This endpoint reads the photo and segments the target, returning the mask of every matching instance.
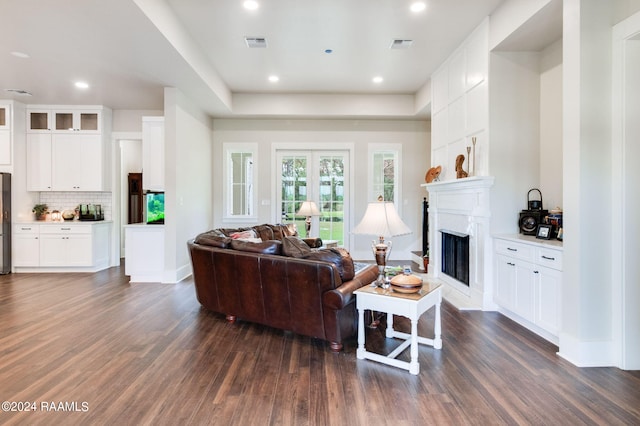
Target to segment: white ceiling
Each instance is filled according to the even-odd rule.
[[[163,109],[163,87],[177,87],[215,117],[234,115],[234,97],[237,105],[244,105],[253,99],[250,95],[306,96],[331,95],[346,99],[367,96],[413,96],[428,83],[430,75],[483,19],[491,13],[503,0],[426,0],[427,9],[417,15],[409,10],[411,0],[259,0],[260,6],[255,12],[244,9],[240,0],[0,0],[0,99],[12,99],[31,104],[100,104],[116,109]],[[248,49],[244,41],[245,36],[267,38],[268,48]],[[395,50],[389,48],[393,39],[412,39],[411,48]],[[21,89],[33,93],[30,97],[12,95],[3,89]],[[90,83],[90,89],[79,91],[72,86],[77,79]],[[15,51],[27,53],[30,57],[24,60],[10,54]],[[373,84],[372,79],[376,74],[385,78],[382,84]],[[281,79],[275,85],[266,79],[272,73]]]

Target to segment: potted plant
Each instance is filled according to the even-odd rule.
[[[35,215],[36,220],[45,220],[46,215],[48,211],[48,207],[47,204],[37,204],[33,207],[32,211]]]

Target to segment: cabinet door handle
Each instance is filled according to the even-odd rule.
[[[535,270],[532,272],[535,274],[539,274],[539,271]]]
[[[519,251],[517,250],[519,249],[510,248],[512,247],[507,247],[507,250],[515,252]]]
[[[61,230],[69,231],[72,229],[70,228],[61,228]]]
[[[543,255],[541,256],[543,259],[550,260],[555,260],[555,257],[549,257]]]
[[[511,266],[515,266],[515,264],[510,262],[507,262],[507,265]]]
[[[26,228],[22,227],[21,230],[26,231],[31,230],[30,226],[29,228]]]

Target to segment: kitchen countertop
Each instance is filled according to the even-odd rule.
[[[492,236],[495,238],[505,239],[513,241],[525,243],[539,246],[544,247],[549,247],[557,249],[563,249],[563,242],[559,240],[555,239],[545,240],[536,238],[535,236],[519,234],[500,234]]]
[[[12,224],[23,225],[71,225],[88,224],[113,223],[109,220],[91,221],[71,220],[73,221],[40,221],[32,220],[30,221],[27,220],[23,221],[16,221]]]

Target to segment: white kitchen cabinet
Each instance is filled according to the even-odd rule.
[[[15,272],[95,272],[109,267],[111,222],[83,222],[73,221],[71,222],[47,222],[18,224],[14,226],[14,249],[13,264]]]
[[[164,183],[165,178],[164,173],[165,160],[164,143],[164,117],[143,117],[142,122],[143,132],[142,151],[143,175],[143,189],[154,191],[164,191]]]
[[[29,133],[26,135],[27,145],[27,191],[52,191],[52,139],[51,134],[43,133]]]
[[[0,130],[11,130],[11,105],[2,103],[0,103]]]
[[[101,114],[100,110],[85,110],[72,109],[68,110],[53,110],[53,117],[54,125],[52,131],[56,133],[67,133],[71,132],[76,133],[90,133],[99,134],[101,131]]]
[[[38,108],[34,109],[29,108],[27,111],[27,133],[50,133],[52,128],[51,119],[52,115],[52,111],[47,109],[42,109]]]
[[[48,109],[44,106],[27,109],[27,191],[109,191],[109,183],[110,135],[105,131],[105,117],[110,119],[110,114],[105,114],[109,109],[75,107],[66,109]]]
[[[562,243],[557,241],[542,242],[532,237],[519,235],[498,237],[494,237],[495,270],[494,300],[501,312],[526,327],[557,344],[560,330],[562,270]]]
[[[36,225],[26,225],[22,224],[13,226],[13,243],[12,252],[13,266],[26,267],[36,267],[40,265],[39,246],[39,227]]]
[[[8,165],[12,164],[12,144],[11,125],[12,121],[11,108],[11,104],[4,104],[0,103],[0,165]]]
[[[105,187],[102,181],[103,175],[102,144],[100,135],[68,134],[54,134],[52,142],[52,188],[57,191],[101,191]]]

